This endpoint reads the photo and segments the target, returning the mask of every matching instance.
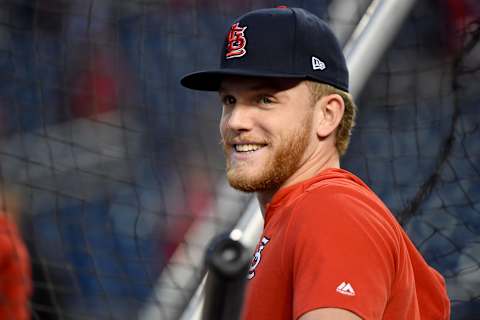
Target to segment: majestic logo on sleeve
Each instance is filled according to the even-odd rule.
[[[260,244],[258,248],[253,257],[247,277],[249,280],[255,277],[255,270],[259,264],[261,260],[261,254],[267,244],[270,240],[270,239],[264,236],[262,239]]]
[[[336,289],[337,292],[342,294],[344,295],[355,296],[356,294],[354,289],[353,288],[350,283],[346,282],[342,282]]]
[[[228,59],[241,57],[246,54],[246,42],[245,31],[248,27],[240,27],[238,22],[232,25],[227,37],[227,49],[226,58]]]

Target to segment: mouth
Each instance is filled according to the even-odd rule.
[[[267,146],[266,144],[259,144],[249,143],[246,143],[242,144],[233,144],[233,148],[235,152],[240,153],[253,153]]]

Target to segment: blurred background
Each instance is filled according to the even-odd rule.
[[[0,185],[15,208],[14,216],[30,255],[33,273],[32,319],[150,319],[146,310],[154,305],[163,319],[178,319],[204,274],[203,251],[210,238],[234,226],[251,196],[232,191],[224,182],[224,163],[218,135],[220,104],[215,94],[189,91],[179,85],[180,76],[192,71],[217,66],[222,38],[233,19],[251,9],[281,5],[306,8],[329,22],[344,43],[370,4],[368,0],[253,1],[189,0],[5,0],[0,2]],[[452,301],[452,319],[480,319],[480,3],[475,0],[419,0],[357,99],[360,111],[351,146],[341,165],[358,175],[377,192],[395,214],[430,264],[445,276]]]

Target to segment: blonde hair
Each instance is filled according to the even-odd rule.
[[[330,85],[312,81],[306,81],[312,95],[313,101],[316,102],[324,96],[332,94],[337,94],[341,96],[345,104],[345,108],[343,116],[336,130],[336,138],[335,145],[340,157],[344,155],[348,147],[352,130],[355,125],[355,120],[357,111],[357,107],[354,102],[352,97],[349,93],[334,87]]]

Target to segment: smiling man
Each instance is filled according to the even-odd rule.
[[[252,11],[237,19],[227,32],[219,69],[192,73],[182,78],[182,84],[190,89],[218,91],[223,105],[220,127],[226,158],[227,179],[233,187],[242,191],[256,193],[265,219],[263,234],[250,267],[243,318],[247,320],[296,319],[306,320],[341,319],[449,319],[449,302],[443,277],[427,264],[385,205],[358,177],[340,167],[340,159],[347,149],[357,110],[348,91],[348,73],[343,53],[327,24],[303,9],[282,7]]]

